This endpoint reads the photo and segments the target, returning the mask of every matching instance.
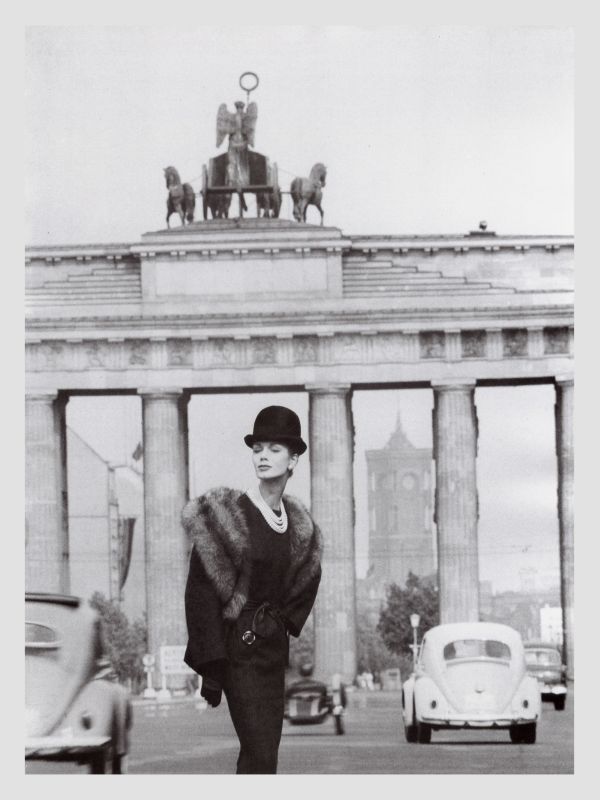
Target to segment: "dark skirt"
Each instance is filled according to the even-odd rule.
[[[237,621],[227,626],[226,645],[228,656],[224,685],[224,690],[233,724],[240,742],[240,749],[236,773],[241,774],[274,774],[277,770],[278,751],[282,730],[284,711],[284,678],[288,652],[288,641],[286,631],[281,621],[266,615],[262,627],[263,636],[257,635],[253,644],[246,644],[242,639],[243,633],[252,628],[254,609],[244,609]]]

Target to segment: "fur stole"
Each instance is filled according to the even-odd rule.
[[[188,502],[182,512],[182,523],[223,606],[223,618],[231,620],[237,619],[248,598],[251,566],[250,549],[250,534],[244,514],[239,502],[243,492],[220,486]],[[303,593],[319,572],[323,545],[321,532],[302,503],[292,496],[284,495],[283,499],[289,519],[291,561],[285,578],[284,589],[288,603],[292,601]]]

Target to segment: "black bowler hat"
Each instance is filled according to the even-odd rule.
[[[254,425],[253,433],[245,436],[244,440],[248,447],[252,447],[256,441],[277,441],[288,445],[299,454],[306,452],[307,446],[301,437],[301,425],[297,414],[288,408],[280,406],[270,406],[263,409],[258,413]]]

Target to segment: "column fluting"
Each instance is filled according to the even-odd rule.
[[[309,427],[312,513],[323,532],[325,544],[322,579],[315,607],[315,675],[325,680],[338,672],[347,683],[353,681],[356,673],[356,629],[355,570],[353,468],[354,434],[352,418],[350,386],[308,386],[309,393]]]
[[[25,586],[27,591],[69,593],[68,559],[68,517],[67,508],[65,400],[54,391],[27,394],[25,406],[25,445],[26,575]]]
[[[563,626],[563,650],[567,668],[567,677],[574,681],[574,427],[574,378],[556,378],[556,400],[555,409],[556,431],[556,448],[558,467],[558,503],[561,599]]]
[[[139,390],[143,403],[144,491],[147,611],[148,621],[148,652],[155,656],[157,668],[155,674],[158,680],[160,664],[160,646],[185,645],[187,638],[184,605],[184,594],[190,548],[180,522],[181,511],[188,497],[187,410],[188,395],[178,389]],[[185,684],[185,676],[170,676],[167,684],[169,688],[177,688]]]
[[[474,382],[465,381],[458,384],[433,383],[434,395],[433,425],[434,431],[434,453],[436,476],[435,517],[437,527],[440,622],[479,621],[478,543],[477,539],[478,503],[476,478],[477,420],[474,399]]]

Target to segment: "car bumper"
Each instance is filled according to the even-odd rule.
[[[567,691],[567,687],[561,684],[546,684],[540,683],[539,688],[542,695],[550,695],[557,696],[566,695]]]
[[[111,739],[107,736],[99,737],[83,737],[66,739],[58,736],[48,736],[44,737],[30,737],[25,739],[25,759],[40,759],[61,758],[65,759],[85,757],[110,746]]]
[[[420,721],[434,727],[445,728],[509,728],[515,725],[531,723],[537,721],[537,715],[532,715],[528,717],[521,716],[507,717],[497,717],[481,714],[475,715],[472,714],[468,715],[454,715],[451,717],[441,718],[423,716]]]

